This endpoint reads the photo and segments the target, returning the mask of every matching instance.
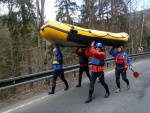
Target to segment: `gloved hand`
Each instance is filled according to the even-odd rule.
[[[92,41],[91,43],[91,47],[95,45],[95,41]]]
[[[129,69],[132,69],[132,66],[129,66]]]

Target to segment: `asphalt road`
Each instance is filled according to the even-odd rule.
[[[108,85],[111,93],[109,98],[105,99],[104,97],[105,91],[103,87],[102,87],[100,83],[96,83],[95,86],[95,91],[93,95],[93,100],[92,102],[87,104],[83,102],[88,98],[89,83],[88,79],[85,79],[83,83],[81,88],[75,88],[75,86],[70,88],[67,92],[62,90],[57,92],[53,95],[49,95],[46,93],[39,95],[18,103],[12,105],[1,109],[0,113],[150,113],[150,63],[150,59],[148,60],[141,61],[133,64],[133,69],[139,72],[141,76],[137,79],[134,78],[132,73],[129,69],[127,74],[130,82],[131,89],[127,91],[127,87],[124,81],[121,78],[121,86],[122,92],[116,94],[115,92],[116,88],[114,72],[114,70],[111,70],[107,72],[105,72],[105,78],[106,82]]]

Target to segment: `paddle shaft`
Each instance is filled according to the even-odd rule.
[[[132,70],[133,73],[135,71],[131,68],[129,68]]]

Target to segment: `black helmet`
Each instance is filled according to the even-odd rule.
[[[117,47],[123,49],[123,46],[122,46]]]

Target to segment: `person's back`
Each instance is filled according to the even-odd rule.
[[[88,57],[89,56],[85,55],[85,50],[83,47],[80,52],[78,47],[75,52],[78,56],[79,58],[79,62],[80,66],[79,73],[78,85],[75,86],[77,87],[81,87],[82,76],[83,72],[85,72],[89,79],[89,81],[91,77],[89,73],[88,59]]]
[[[79,61],[80,67],[84,67],[88,66],[88,56],[85,55],[85,49],[83,47],[80,52],[78,47],[75,51],[75,52],[78,56],[79,57]]]
[[[62,54],[58,46],[54,46],[56,47],[53,49],[54,54],[53,63],[53,67],[54,71],[57,70],[62,70],[63,58]]]
[[[58,46],[56,45],[54,49],[53,50],[54,56],[52,64],[53,63],[54,74],[53,72],[53,79],[52,88],[50,92],[47,93],[52,94],[54,94],[55,93],[56,81],[58,77],[58,75],[63,82],[64,82],[65,86],[66,86],[64,90],[68,90],[69,86],[68,87],[68,82],[65,80],[64,73],[62,66],[63,62],[63,57],[61,52]]]

